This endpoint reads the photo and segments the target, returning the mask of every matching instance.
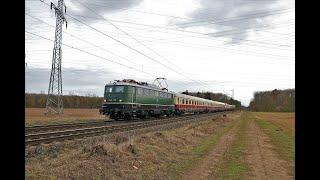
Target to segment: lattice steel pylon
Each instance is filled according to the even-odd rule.
[[[66,7],[64,3],[64,0],[58,0],[58,7],[56,7],[51,1],[51,9],[54,8],[56,17],[56,24],[55,35],[54,46],[53,51],[52,66],[49,85],[48,92],[48,94],[46,102],[46,107],[45,114],[62,114],[63,112],[62,88],[62,76],[61,72],[62,50],[61,48],[62,44],[62,26],[65,21],[66,23],[66,28],[67,26],[67,22],[64,16],[64,14],[66,11]]]

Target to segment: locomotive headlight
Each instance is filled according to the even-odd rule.
[[[104,102],[107,102],[106,98],[105,100],[104,98]]]
[[[119,99],[119,102],[122,102],[122,99]]]

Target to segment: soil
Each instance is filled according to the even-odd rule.
[[[251,121],[248,126],[248,137],[249,139],[248,150],[245,157],[250,170],[248,174],[248,179],[279,179],[283,180],[290,179],[294,179],[293,174],[289,172],[290,167],[288,167],[288,163],[280,158],[278,153],[274,149],[271,143],[270,139],[260,128],[254,121]]]
[[[283,160],[280,156],[275,150],[272,144],[270,139],[262,130],[256,123],[252,118],[247,127],[246,132],[248,136],[248,142],[247,149],[244,153],[244,158],[245,162],[248,166],[248,172],[245,179],[257,179],[261,180],[270,179],[282,179],[280,180],[294,179],[294,175],[292,169],[287,161]],[[235,125],[231,130],[223,135],[219,141],[207,155],[206,155],[188,171],[183,174],[181,179],[209,179],[213,177],[217,177],[217,171],[219,167],[223,162],[223,155],[228,152],[234,141],[236,137],[237,125]]]
[[[218,164],[219,165],[220,164],[223,157],[224,153],[228,151],[235,139],[235,138],[237,127],[235,124],[234,127],[229,131],[222,136],[219,141],[210,152],[201,159],[202,160],[186,173],[182,175],[181,179],[191,180],[204,179],[208,179],[209,176],[214,176],[216,172]]]

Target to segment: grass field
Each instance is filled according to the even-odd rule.
[[[26,179],[184,179],[294,179],[294,113],[271,113],[249,112],[234,112],[226,117],[222,117],[188,125],[174,129],[134,135],[127,134],[117,135],[106,138],[94,138],[77,142],[60,143],[49,145],[43,145],[27,149],[26,170]]]
[[[25,123],[26,125],[45,124],[58,123],[79,122],[89,121],[96,120],[101,120],[105,118],[104,116],[99,114],[99,110],[97,109],[64,109],[64,114],[60,115],[44,115],[45,109],[43,108],[25,108]]]
[[[290,163],[294,163],[295,153],[295,136],[294,132],[295,128],[295,114],[293,113],[255,113],[256,115],[256,121],[258,125],[262,128],[271,139],[272,143],[277,151],[281,156],[284,159],[290,161]]]
[[[287,133],[288,135],[293,136],[294,136],[295,130],[295,113],[276,113],[260,112],[256,112],[254,113],[258,119],[262,119],[274,124],[275,126],[279,127]]]

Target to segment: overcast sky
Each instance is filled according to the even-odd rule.
[[[208,91],[226,93],[230,95],[233,88],[235,99],[240,100],[244,105],[248,105],[255,91],[278,89],[295,88],[295,2],[291,0],[146,0],[65,0],[67,11],[66,18],[68,22],[67,30],[63,25],[63,36],[62,61],[63,93],[68,94],[72,92],[82,95],[92,93],[102,96],[105,84],[116,79],[132,79],[151,82],[157,77],[164,77],[168,79],[169,90],[177,92],[186,91]],[[54,40],[55,22],[55,12],[47,5],[51,1],[26,0],[25,12],[26,74],[26,92],[47,92],[50,75],[52,56],[53,42],[47,39]],[[57,0],[52,0],[57,5]]]

